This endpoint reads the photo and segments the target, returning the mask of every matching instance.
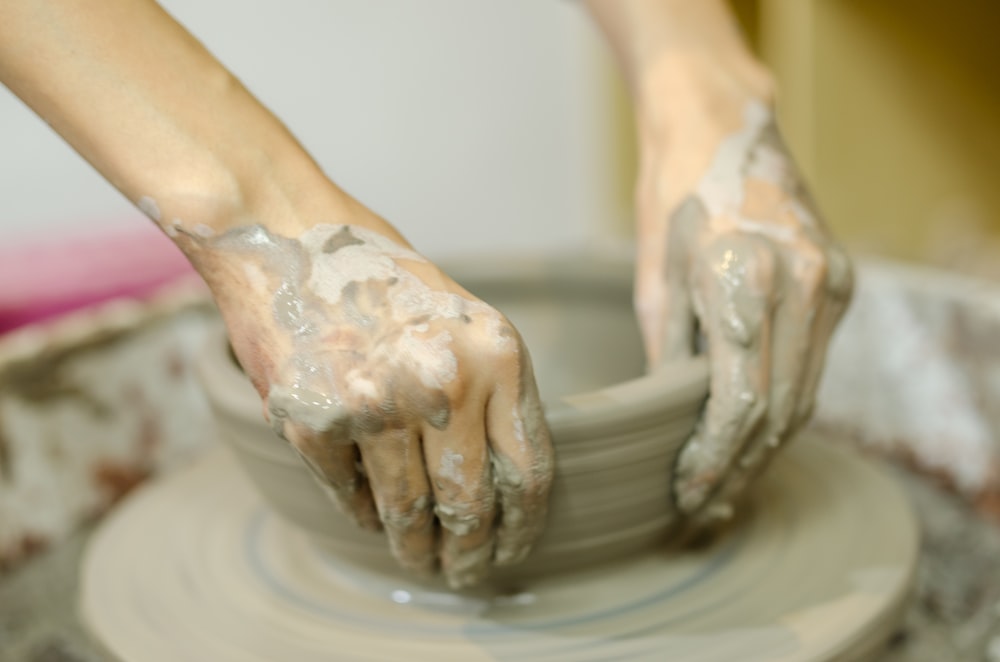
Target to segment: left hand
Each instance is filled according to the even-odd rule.
[[[673,477],[675,503],[691,524],[698,525],[731,515],[733,501],[767,464],[771,457],[810,418],[828,342],[848,303],[852,289],[852,270],[845,252],[836,245],[821,222],[777,128],[770,103],[732,86],[706,100],[704,76],[691,76],[686,90],[681,75],[663,88],[662,95],[640,111],[641,172],[637,192],[639,249],[635,301],[651,370],[695,352],[703,339],[710,363],[710,395],[697,428],[678,456]],[[668,112],[655,112],[659,102],[672,104]]]

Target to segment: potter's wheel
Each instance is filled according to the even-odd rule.
[[[493,601],[460,603],[349,573],[313,549],[304,535],[270,513],[227,453],[215,450],[194,465],[138,492],[113,514],[94,537],[82,566],[81,615],[97,640],[115,657],[128,662],[318,660],[601,660],[638,659],[711,662],[798,661],[857,659],[875,650],[890,636],[912,581],[918,543],[914,521],[901,493],[890,480],[849,453],[812,439],[802,439],[780,457],[754,493],[741,522],[711,546],[695,552],[658,552],[563,579],[545,580]]]

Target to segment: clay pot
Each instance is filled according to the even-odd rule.
[[[528,560],[514,567],[497,569],[493,581],[504,586],[538,575],[571,570],[644,551],[668,538],[676,519],[670,484],[676,453],[691,432],[707,391],[707,369],[703,359],[681,363],[652,375],[644,375],[643,351],[631,303],[631,268],[627,263],[596,260],[521,260],[453,264],[447,271],[469,290],[505,313],[522,333],[532,355],[557,453],[556,471],[547,529]],[[332,505],[297,455],[263,422],[260,400],[232,358],[222,334],[218,334],[200,358],[199,372],[217,417],[220,436],[230,446],[267,502],[282,516],[310,533],[314,542],[343,563],[385,575],[400,573],[390,556],[383,535],[358,529]]]

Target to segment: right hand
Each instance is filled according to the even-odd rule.
[[[661,70],[659,79],[643,97],[641,138],[642,166],[637,193],[639,247],[635,297],[651,370],[704,351],[710,368],[709,396],[696,428],[677,456],[672,482],[675,504],[693,529],[731,517],[736,503],[811,416],[829,341],[848,304],[853,284],[851,261],[829,233],[778,130],[770,99],[751,94],[742,82],[733,82],[719,65],[685,66]]]
[[[199,268],[209,281],[225,320],[236,355],[264,401],[265,412],[276,432],[297,450],[339,508],[363,527],[385,529],[393,554],[404,567],[427,574],[439,566],[452,587],[470,586],[484,579],[491,566],[521,561],[543,528],[553,467],[553,452],[527,350],[517,332],[501,313],[470,295],[391,232],[380,233],[357,225],[318,225],[295,236],[283,236],[260,226],[239,227],[216,236],[196,237]],[[440,523],[440,538],[436,538],[435,516]]]

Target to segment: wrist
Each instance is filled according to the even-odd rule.
[[[240,171],[224,168],[215,168],[210,171],[202,170],[185,181],[163,182],[135,201],[138,207],[188,254],[201,248],[201,240],[220,235],[237,228],[259,226],[277,235],[295,238],[318,224],[347,224],[358,225],[393,236],[398,236],[390,225],[338,187],[316,167],[282,167],[280,163],[271,163],[268,168],[255,171],[244,166]]]
[[[756,103],[770,108],[774,106],[775,85],[772,75],[758,62],[750,56],[735,58],[702,52],[698,49],[673,49],[664,51],[644,64],[635,76],[634,102],[637,124],[641,133],[656,136],[694,130],[698,127],[715,125],[723,128],[740,121],[747,104]]]
[[[746,130],[748,122],[770,122],[773,111],[773,85],[770,75],[752,60],[730,65],[712,55],[672,52],[645,69],[641,86],[637,86],[635,107],[641,163],[638,194],[641,208],[666,210],[666,213],[639,214],[637,230],[640,236],[662,233],[670,216],[698,186],[719,158],[734,158],[719,152],[726,141]]]
[[[139,205],[177,245],[213,290],[229,287],[241,277],[240,253],[223,248],[230,241],[222,237],[228,233],[243,233],[257,227],[274,241],[298,238],[319,224],[347,224],[363,227],[387,236],[401,244],[407,244],[392,226],[341,190],[324,176],[313,178],[301,172],[299,185],[291,189],[282,185],[282,178],[274,174],[258,176],[244,180],[235,176],[208,178],[214,185],[203,184],[195,190],[184,189],[165,192],[160,199],[149,196],[139,201]]]

